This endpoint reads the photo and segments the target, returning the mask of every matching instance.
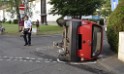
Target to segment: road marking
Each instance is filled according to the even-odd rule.
[[[0,61],[9,61],[7,62],[11,61],[22,62],[29,62],[40,63],[44,63],[42,62],[47,63],[57,63],[57,61],[53,61],[52,59],[43,58],[39,58],[27,57],[19,57],[5,56],[0,56]]]
[[[38,63],[42,61],[36,60],[37,63],[38,61]]]
[[[50,61],[46,60],[45,59],[45,63],[50,63]]]
[[[26,57],[26,59],[30,59],[30,57]]]
[[[68,62],[61,61],[57,58],[56,60],[44,58],[40,58],[28,57],[19,57],[5,56],[0,56],[0,61],[9,61],[7,62],[11,61],[22,62],[27,62],[40,63],[44,63],[42,62],[47,63],[63,63],[64,64]],[[74,62],[70,62],[70,64],[80,65],[81,64],[86,64],[84,65],[91,64],[96,64],[98,62],[94,61],[92,62],[79,62],[81,63],[77,62],[79,63]]]
[[[17,57],[21,59],[24,57]]]
[[[27,62],[27,60],[22,60],[25,62]]]
[[[3,56],[5,58],[8,56]]]
[[[56,61],[52,61],[52,63],[59,63]]]
[[[13,61],[18,61],[18,59],[14,59]]]
[[[30,58],[31,60],[35,60],[35,58]]]
[[[24,60],[23,59],[19,59],[20,62]]]
[[[34,62],[31,60],[29,60],[29,62]]]
[[[38,60],[43,60],[43,58],[38,58]]]
[[[8,57],[11,59],[13,59],[13,57]]]

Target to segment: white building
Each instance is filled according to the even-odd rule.
[[[30,9],[32,13],[31,21],[32,20],[33,21],[35,21],[38,20],[36,19],[41,20],[41,2],[40,1],[42,0],[37,0],[35,1],[34,1],[31,3],[29,5],[31,9]],[[56,15],[54,16],[50,14],[49,13],[52,7],[53,6],[48,3],[50,0],[46,0],[46,11],[47,19],[48,23],[52,21],[56,21],[56,19],[60,16]],[[15,14],[12,18],[11,13],[5,11],[5,17],[7,20],[7,21],[11,20],[16,19],[16,15]],[[0,20],[4,19],[3,18],[3,10],[0,10]]]
[[[40,7],[41,3],[40,1],[42,0],[37,0],[31,3],[35,6],[33,7],[32,8],[33,14],[32,19],[33,21],[37,20],[37,17],[40,21],[41,17],[41,7],[40,9],[41,5]],[[56,21],[56,19],[60,16],[56,15],[54,17],[53,15],[49,14],[52,7],[53,6],[48,3],[50,0],[46,0],[46,7],[47,19],[48,23],[50,21]]]

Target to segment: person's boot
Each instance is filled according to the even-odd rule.
[[[26,42],[24,46],[27,46],[28,44]]]

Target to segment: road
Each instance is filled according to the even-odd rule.
[[[0,74],[111,74],[111,73],[96,62],[80,63],[70,63],[58,62],[56,61],[57,57],[57,51],[58,49],[52,46],[53,41],[60,41],[61,37],[60,35],[46,36],[33,36],[32,39],[32,46],[23,46],[24,42],[22,37],[16,36],[10,36],[0,35]]]

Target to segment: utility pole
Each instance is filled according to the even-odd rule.
[[[46,0],[41,0],[41,24],[43,24],[47,25],[47,19],[46,6]]]

